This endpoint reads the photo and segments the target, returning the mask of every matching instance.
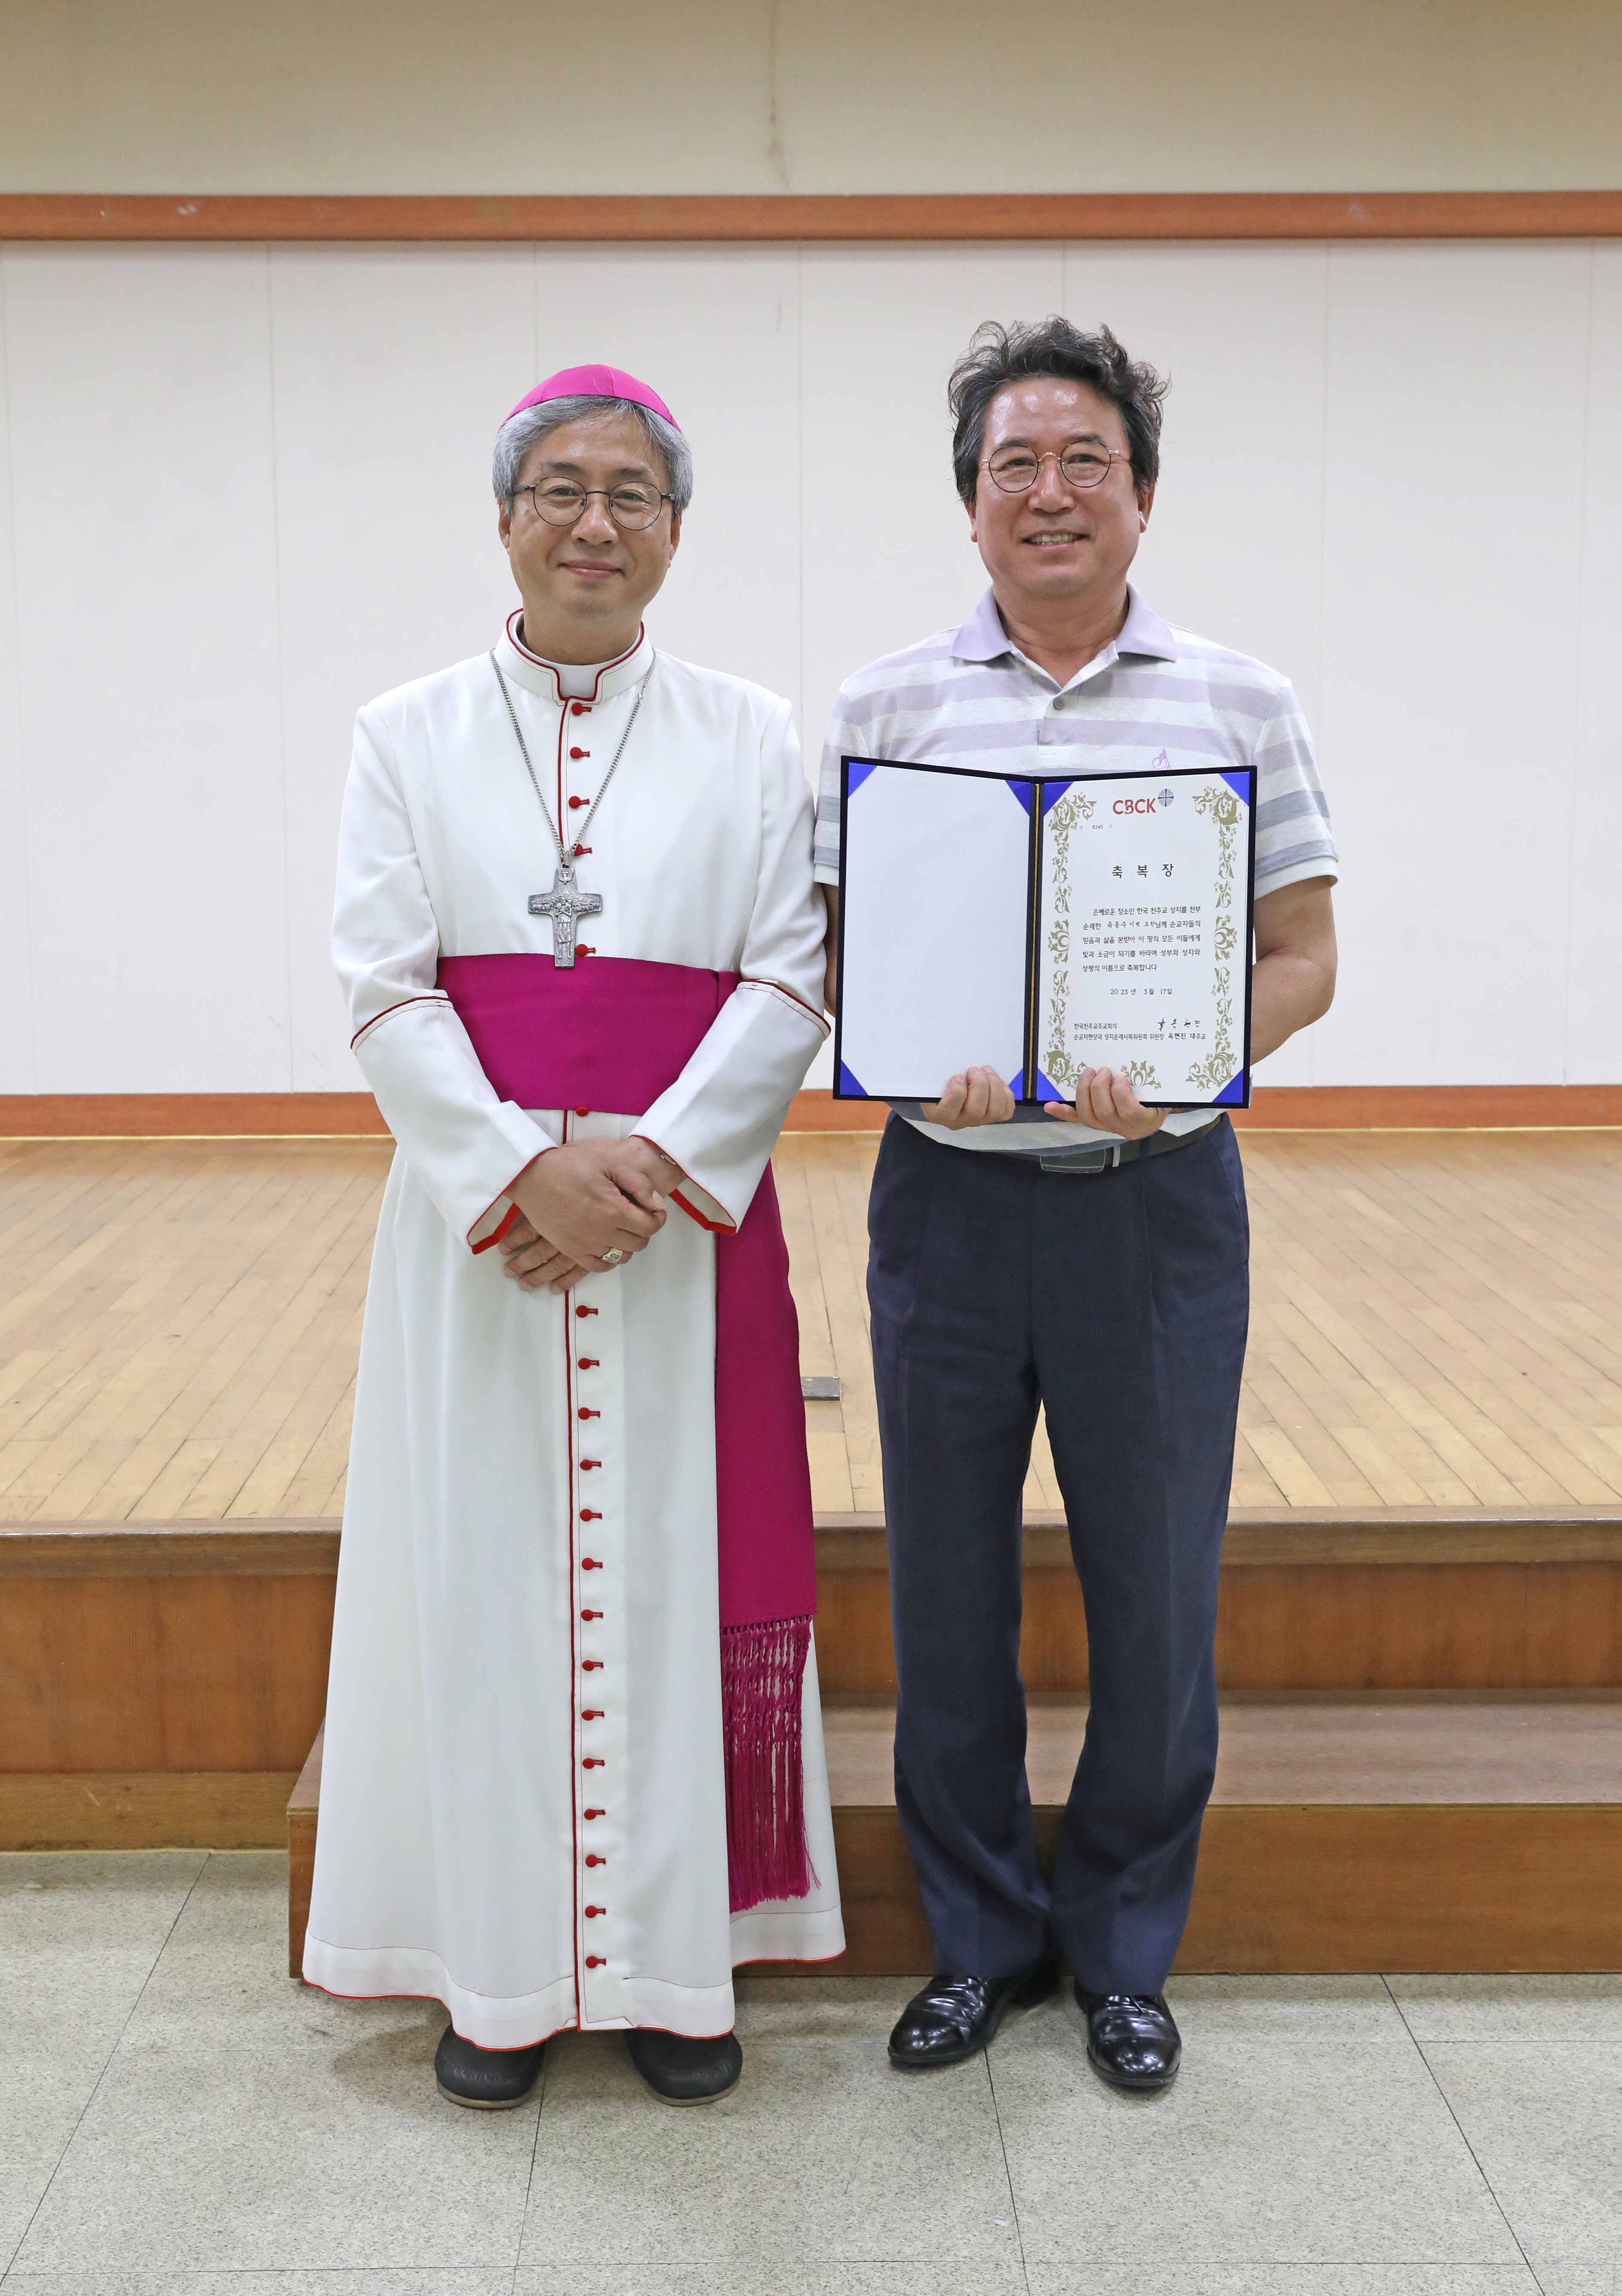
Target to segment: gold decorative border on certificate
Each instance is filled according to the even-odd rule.
[[[1070,939],[1068,905],[1069,893],[1069,853],[1070,833],[1088,819],[1095,809],[1097,800],[1075,789],[1056,803],[1045,818],[1044,835],[1051,842],[1051,880],[1053,890],[1053,917],[1046,945],[1053,961],[1048,1012],[1050,1040],[1044,1063],[1044,1073],[1054,1084],[1074,1090],[1078,1074],[1066,1046]]]
[[[1215,1040],[1207,1060],[1187,1072],[1192,1087],[1213,1095],[1231,1081],[1238,1064],[1232,1040],[1233,1013],[1232,961],[1240,939],[1233,914],[1237,832],[1242,816],[1242,801],[1227,784],[1213,782],[1193,793],[1196,810],[1214,820],[1218,834],[1217,888],[1213,916],[1214,1002],[1216,1018]]]

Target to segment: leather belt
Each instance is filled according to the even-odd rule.
[[[1058,1174],[1094,1174],[1176,1151],[1204,1138],[1222,1118],[1214,1116],[1210,1121],[1185,1133],[1167,1134],[1163,1129],[1137,1140],[1123,1141],[1112,1146],[1096,1145],[1073,1151],[1026,1152],[981,1151],[965,1152],[998,1167]]]

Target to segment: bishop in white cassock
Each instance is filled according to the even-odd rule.
[[[809,1617],[809,1488],[769,1152],[822,1037],[823,908],[812,878],[812,810],[788,704],[753,685],[657,653],[640,621],[675,553],[692,476],[685,445],[660,400],[616,369],[558,375],[515,409],[496,441],[501,528],[524,603],[488,652],[389,693],[360,711],[343,816],[333,941],[364,1071],[397,1144],[380,1218],[365,1311],[336,1606],[317,1852],[303,1974],[336,1995],[437,1997],[451,2013],[436,2070],[459,2103],[516,2103],[559,2029],[627,2030],[640,2071],[670,2102],[721,2095],[739,2076],[731,1972],[742,1962],[831,1957],[843,1940]]]

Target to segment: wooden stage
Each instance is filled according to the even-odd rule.
[[[1622,1130],[1599,1130],[1245,1132],[1256,1294],[1218,1628],[1225,1741],[1183,1968],[1622,1968]],[[332,1137],[0,1141],[0,1848],[276,1841],[291,1792],[294,1937],[315,1827],[320,1726],[356,1352],[386,1140]],[[801,1321],[803,1370],[841,1380],[841,1400],[806,1405],[819,1527],[819,1652],[853,1969],[911,1971],[929,1956],[887,1778],[891,1666],[880,1479],[863,1284],[872,1133],[789,1135],[775,1158]],[[1086,1637],[1050,1458],[1039,1440],[1027,1490],[1025,1674],[1033,1695],[1030,1783],[1047,1838],[1085,1717]]]
[[[1622,1133],[1595,1132],[1246,1134],[1242,1144],[1254,1229],[1254,1311],[1233,1495],[1235,1512],[1332,1510],[1364,1519],[1426,1509],[1548,1512],[1622,1507]],[[0,1245],[8,1277],[0,1309],[0,1520],[98,1522],[334,1518],[340,1515],[355,1361],[373,1230],[389,1152],[386,1141],[311,1140],[0,1142]],[[882,1506],[864,1299],[865,1204],[875,1135],[790,1135],[774,1159],[801,1323],[803,1370],[841,1378],[843,1401],[806,1406],[818,1513],[879,1513]],[[1026,1499],[1035,1512],[1061,1505],[1044,1439],[1039,1439]]]

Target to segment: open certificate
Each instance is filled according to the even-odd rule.
[[[1026,1103],[1073,1099],[1080,1069],[1102,1064],[1129,1074],[1145,1104],[1173,1107],[1248,1105],[1255,769],[1167,769],[1035,781],[913,763],[845,758],[842,770],[840,944],[835,1097],[934,1100],[953,1073],[989,1062]]]

